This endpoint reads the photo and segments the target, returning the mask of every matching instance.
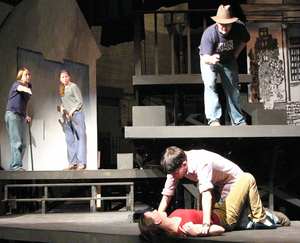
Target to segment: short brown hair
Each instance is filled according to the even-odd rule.
[[[175,170],[181,167],[183,162],[187,159],[186,155],[183,150],[175,146],[173,146],[166,149],[164,154],[161,160],[161,164],[163,167],[166,173],[169,174],[173,173]]]

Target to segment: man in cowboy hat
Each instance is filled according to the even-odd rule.
[[[250,39],[250,36],[244,24],[235,17],[233,16],[230,5],[220,5],[216,16],[211,17],[216,23],[207,28],[204,32],[202,36],[201,42],[199,47],[200,51],[200,64],[202,77],[205,87],[204,99],[205,101],[205,111],[206,117],[210,126],[220,126],[220,118],[222,114],[222,111],[216,88],[216,80],[219,73],[227,102],[229,115],[230,116],[232,125],[247,125],[241,110],[239,102],[240,93],[239,88],[237,57],[244,48]]]

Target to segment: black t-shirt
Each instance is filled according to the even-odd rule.
[[[226,63],[230,61],[234,57],[234,53],[235,49],[240,42],[247,43],[250,39],[250,35],[247,30],[245,26],[241,21],[237,20],[237,21],[233,23],[231,29],[227,35],[223,35],[219,32],[218,27],[216,23],[207,28],[204,32],[202,36],[201,42],[199,47],[200,51],[200,55],[209,54],[207,55],[220,54],[220,63]]]
[[[6,109],[8,111],[14,112],[13,113],[21,115],[22,117],[26,117],[26,110],[27,104],[31,96],[29,93],[23,92],[19,92],[17,89],[19,85],[23,85],[18,81],[17,81],[13,83],[13,84],[9,94],[9,97]],[[31,83],[28,83],[28,88],[32,89],[32,87]]]

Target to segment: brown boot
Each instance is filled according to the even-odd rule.
[[[63,169],[64,171],[75,170],[77,169],[77,165],[69,165],[68,167]]]
[[[84,164],[80,164],[77,168],[76,170],[84,170],[86,167],[86,165]]]
[[[208,125],[211,126],[221,126],[220,122],[216,120],[217,121],[213,121]]]

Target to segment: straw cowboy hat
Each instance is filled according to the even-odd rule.
[[[216,22],[222,24],[229,24],[234,22],[239,19],[237,17],[233,17],[232,11],[231,10],[231,6],[229,5],[223,6],[225,5],[220,5],[218,9],[217,14],[216,16],[210,17]]]

